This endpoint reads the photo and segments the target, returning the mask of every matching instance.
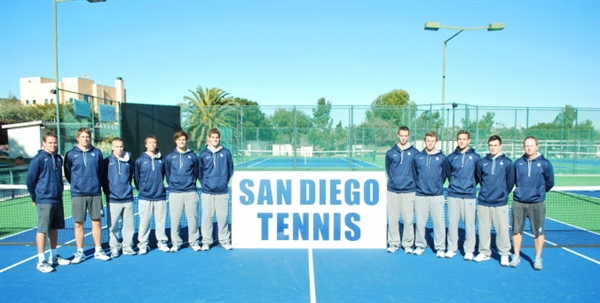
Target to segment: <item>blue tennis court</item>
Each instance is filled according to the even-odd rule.
[[[227,251],[218,246],[207,252],[195,252],[188,248],[176,253],[163,253],[154,248],[148,255],[124,256],[105,262],[92,259],[92,246],[86,246],[88,258],[85,262],[76,265],[60,266],[52,274],[42,274],[35,270],[36,259],[34,246],[0,245],[0,298],[4,302],[84,301],[219,302],[473,302],[598,302],[600,295],[600,235],[589,231],[589,238],[594,247],[559,247],[553,245],[553,235],[549,234],[544,255],[544,270],[534,271],[531,264],[533,257],[532,239],[526,234],[524,239],[523,260],[518,268],[507,268],[499,266],[499,255],[493,254],[492,260],[480,263],[463,261],[461,254],[452,259],[437,259],[432,249],[420,256],[398,253],[390,254],[381,249],[237,249]],[[76,248],[69,245],[58,249],[64,257],[70,257]],[[73,231],[61,233],[61,243],[70,244]],[[33,237],[35,230],[30,230],[18,236]],[[550,225],[563,223],[549,220]],[[85,243],[92,243],[89,234]],[[10,237],[1,240],[11,242]],[[432,230],[428,229],[428,240]]]
[[[328,158],[322,157],[301,157],[258,157],[236,164],[236,169],[261,168],[275,168],[279,167],[284,168],[294,168],[302,170],[311,169],[321,169],[325,168],[334,169],[344,168],[357,169],[369,169],[380,168],[380,166],[370,162],[350,157],[332,157]]]

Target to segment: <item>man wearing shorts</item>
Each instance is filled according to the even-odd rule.
[[[85,258],[83,249],[84,231],[84,223],[86,219],[86,213],[89,212],[92,225],[92,237],[94,242],[95,248],[94,258],[99,260],[106,261],[111,259],[102,249],[101,244],[101,220],[102,214],[101,181],[103,157],[102,152],[98,149],[91,145],[91,129],[83,127],[77,131],[77,145],[70,151],[66,153],[64,170],[66,179],[71,185],[72,209],[72,213],[75,224],[75,237],[77,250],[71,263],[76,264],[82,262]]]
[[[399,140],[386,154],[385,161],[385,167],[388,178],[387,185],[387,199],[388,233],[387,237],[388,245],[387,252],[392,253],[396,252],[400,247],[400,239],[399,222],[401,217],[404,224],[402,238],[402,247],[407,255],[413,252],[414,235],[413,216],[414,218],[415,187],[414,174],[412,166],[413,158],[420,152],[409,142],[410,134],[410,129],[406,126],[401,126],[398,131],[397,135]]]
[[[512,215],[513,229],[513,244],[514,254],[509,266],[517,267],[520,261],[520,253],[523,229],[527,217],[529,220],[534,238],[535,257],[533,267],[537,270],[541,270],[543,266],[541,256],[545,238],[544,233],[545,214],[546,210],[545,199],[545,195],[554,185],[554,173],[552,165],[542,154],[538,153],[538,142],[536,138],[532,136],[528,136],[524,141],[524,148],[525,152],[523,156],[515,161],[515,182],[516,188],[513,195]]]
[[[42,143],[42,148],[35,157],[31,160],[26,180],[27,188],[38,213],[38,224],[36,236],[36,244],[37,248],[38,262],[36,267],[40,272],[47,273],[54,271],[53,265],[69,265],[70,261],[62,258],[57,251],[58,234],[57,230],[65,227],[62,195],[64,187],[62,179],[63,158],[56,153],[57,149],[57,136],[49,132],[44,135]],[[47,237],[49,237],[51,252],[47,263],[45,259],[45,246]]]

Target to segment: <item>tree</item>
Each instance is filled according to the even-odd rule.
[[[320,98],[317,102],[317,107],[312,110],[313,116],[312,121],[312,127],[308,135],[308,138],[312,145],[313,145],[318,149],[325,150],[332,149],[334,145],[331,137],[331,130],[333,121],[330,115],[332,106],[330,102],[325,100],[325,98]]]
[[[410,96],[408,92],[404,90],[400,90],[396,89],[379,96],[372,102],[370,110],[365,113],[367,120],[378,118],[389,121],[396,125],[408,125],[410,121],[414,118],[416,110],[416,105],[412,102],[410,102]]]
[[[216,88],[204,89],[199,85],[195,91],[189,90],[192,96],[185,96],[183,101],[187,101],[189,105],[189,118],[184,126],[187,129],[192,140],[194,140],[197,148],[201,147],[209,129],[221,127],[233,127],[236,121],[235,108],[236,103],[233,98],[228,97],[228,93],[220,89]]]
[[[270,117],[270,122],[273,126],[274,130],[274,143],[279,144],[292,144],[294,148],[302,144],[307,144],[306,135],[312,126],[311,118],[305,113],[294,108],[293,110],[281,109],[276,109],[272,117]]]

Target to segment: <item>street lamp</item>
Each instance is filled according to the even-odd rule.
[[[56,120],[57,138],[58,148],[57,150],[58,154],[61,154],[61,142],[60,119],[60,99],[59,76],[58,49],[58,15],[57,4],[61,2],[68,2],[74,0],[53,0],[53,10],[54,32],[54,53],[55,75],[55,88],[54,92],[56,93]],[[95,3],[104,2],[107,0],[86,0],[90,3]]]
[[[457,30],[459,31],[444,41],[443,46],[443,56],[442,79],[442,98],[441,103],[442,111],[442,129],[444,129],[445,122],[444,119],[445,95],[446,66],[446,55],[447,43],[452,39],[461,33],[466,30],[481,30],[485,29],[488,31],[499,31],[505,28],[505,24],[502,22],[492,23],[484,26],[466,27],[459,27],[442,25],[440,22],[426,22],[424,26],[424,30],[436,31],[442,28],[445,29]],[[440,137],[443,136],[440,132]],[[442,138],[440,138],[441,142]]]

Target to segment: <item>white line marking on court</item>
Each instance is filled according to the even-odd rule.
[[[576,255],[594,263],[600,265],[600,261],[594,259],[582,254],[562,246],[558,246],[558,245],[546,239],[543,241],[553,246],[558,247],[566,251]],[[534,235],[524,231],[523,234],[527,235],[533,238],[535,238]]]
[[[310,302],[312,303],[316,303],[316,293],[315,286],[314,269],[313,254],[313,250],[314,249],[310,248],[308,250],[309,280],[310,298]]]
[[[8,270],[27,262],[33,259],[37,258],[37,254],[33,256],[18,262],[14,264],[4,268],[0,270],[0,273],[2,273]],[[65,242],[65,244],[69,244],[77,240],[73,239],[72,240]],[[88,232],[90,233],[84,234],[84,238],[92,234],[92,232]],[[107,226],[102,226],[102,230],[103,229],[107,228]],[[45,253],[47,253],[51,250],[46,250]],[[57,249],[61,247],[62,246],[57,246]]]

